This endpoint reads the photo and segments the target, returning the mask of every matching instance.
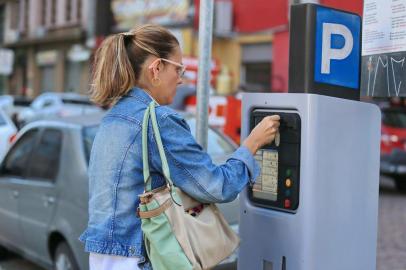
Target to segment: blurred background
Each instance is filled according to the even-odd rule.
[[[172,108],[181,111],[194,131],[196,104],[196,88],[198,61],[199,0],[0,0],[0,161],[3,157],[0,174],[0,264],[0,270],[53,268],[58,269],[85,269],[86,258],[77,238],[86,225],[87,193],[86,172],[89,152],[99,122],[106,110],[93,104],[88,97],[93,55],[104,39],[110,34],[127,31],[138,25],[152,23],[165,26],[176,36],[181,44],[186,71],[183,85],[179,86]],[[363,0],[215,0],[214,11],[209,110],[209,134],[208,149],[215,162],[222,163],[240,142],[241,92],[287,92],[289,60],[289,9],[292,4],[312,2],[353,12],[363,16]],[[377,104],[382,108],[381,169],[378,257],[378,270],[405,270],[406,266],[406,218],[404,207],[406,200],[406,115],[404,98],[364,99]],[[238,201],[221,209],[234,229],[238,230]],[[61,191],[72,190],[62,183],[76,183],[68,175],[73,172],[82,182],[69,198]],[[235,270],[235,255],[221,267]],[[66,150],[66,145],[73,147],[76,152]],[[78,160],[78,163],[67,163],[66,160]]]

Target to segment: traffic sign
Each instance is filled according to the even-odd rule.
[[[289,76],[289,92],[296,93],[312,93],[350,99],[359,100],[360,68],[361,18],[355,14],[314,4],[301,4],[291,6],[290,43]]]
[[[314,72],[316,82],[347,87],[359,90],[360,51],[360,17],[357,15],[319,6],[317,7],[316,22],[316,44]]]

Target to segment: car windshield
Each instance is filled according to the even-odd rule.
[[[382,115],[383,124],[391,127],[402,128],[406,128],[406,111],[384,111]]]
[[[89,126],[84,128],[83,131],[83,137],[85,152],[86,157],[88,162],[89,162],[90,157],[90,153],[95,136],[99,127],[100,126],[97,125],[93,126]]]
[[[208,154],[212,156],[219,155],[229,154],[233,152],[234,148],[232,144],[222,137],[220,135],[210,128],[209,127],[208,134],[208,139],[207,143],[208,147]],[[196,128],[196,120],[195,118],[191,118],[187,119],[186,117],[186,120],[189,126],[194,137],[197,137],[195,136]]]
[[[215,131],[211,128],[209,128],[208,133],[208,154],[213,157],[218,156],[222,156],[230,154],[235,150],[233,144],[228,141]],[[96,134],[99,127],[98,124],[94,126],[88,126],[83,129],[83,137],[85,154],[88,162],[90,157],[91,148]],[[187,118],[186,120],[191,129],[192,134],[195,138],[196,118]]]

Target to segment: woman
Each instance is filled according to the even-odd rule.
[[[156,109],[157,120],[174,184],[194,198],[203,202],[212,202],[219,203],[232,201],[249,181],[253,182],[260,172],[253,156],[260,147],[271,142],[274,138],[279,125],[279,116],[266,117],[251,133],[225,164],[220,166],[214,165],[209,156],[195,141],[188,126],[179,114],[164,105],[170,104],[174,98],[177,85],[182,84],[182,76],[185,70],[178,41],[170,32],[160,26],[146,25],[128,32],[114,35],[106,39],[96,53],[93,78],[93,100],[100,105],[112,107],[102,121],[92,148],[89,169],[89,218],[88,227],[80,238],[85,244],[85,250],[90,253],[90,270],[119,269],[151,269],[144,249],[141,222],[135,213],[139,203],[138,195],[144,192],[141,135],[143,115],[149,103],[153,100],[160,105]],[[161,164],[156,143],[151,135],[148,139],[151,175],[153,188],[164,186]]]

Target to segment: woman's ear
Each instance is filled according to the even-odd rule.
[[[152,74],[152,78],[158,78],[159,73],[161,68],[161,61],[158,59],[157,58],[151,67]]]

